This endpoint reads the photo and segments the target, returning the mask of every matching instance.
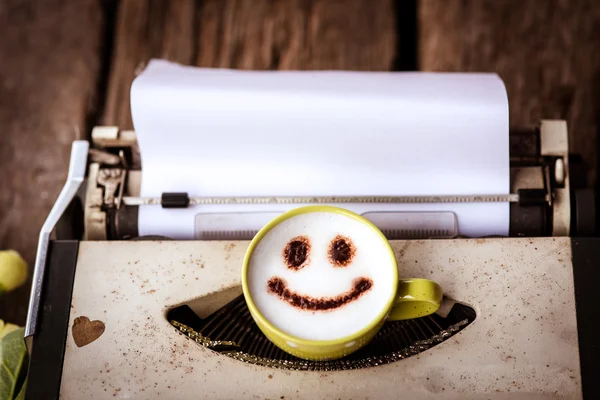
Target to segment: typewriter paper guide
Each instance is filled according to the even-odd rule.
[[[132,116],[140,148],[142,164],[141,196],[159,197],[163,192],[187,192],[191,196],[414,195],[509,194],[509,123],[507,95],[503,82],[494,74],[353,72],[329,71],[309,72],[239,71],[190,67],[155,59],[134,81],[131,91]],[[359,213],[378,211],[453,211],[457,214],[460,236],[509,235],[509,203],[477,204],[345,204],[341,206]],[[139,235],[163,235],[178,239],[195,239],[197,214],[229,211],[238,212],[260,211],[278,213],[297,206],[248,205],[236,207],[211,205],[175,210],[152,206],[141,206],[139,214]]]

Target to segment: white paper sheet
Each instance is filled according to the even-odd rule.
[[[315,195],[414,195],[509,194],[509,123],[507,94],[503,82],[494,74],[351,72],[331,71],[308,72],[242,71],[188,67],[154,59],[135,80],[131,90],[131,111],[140,147],[142,166],[141,196],[160,196],[162,192],[188,192],[190,196]],[[510,205],[506,203],[466,204],[343,205],[360,213],[379,210],[452,211],[457,214],[460,234],[466,236],[508,235]],[[193,239],[195,235],[195,216],[201,212],[244,211],[284,211],[292,207],[254,206],[198,206],[183,210],[165,210],[158,206],[142,206],[139,215],[139,235],[164,235],[179,239]]]

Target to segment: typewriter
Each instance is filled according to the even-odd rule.
[[[362,398],[597,398],[598,348],[594,332],[599,296],[593,285],[600,278],[594,192],[581,188],[582,177],[569,150],[569,134],[565,120],[543,120],[533,126],[507,130],[502,181],[510,183],[504,193],[465,192],[429,193],[398,193],[374,186],[376,160],[357,157],[352,170],[366,189],[361,193],[348,193],[342,186],[324,194],[309,178],[297,194],[264,191],[266,178],[248,182],[247,176],[228,186],[234,176],[254,167],[252,163],[215,165],[208,172],[201,156],[181,161],[180,170],[208,174],[202,184],[212,188],[221,180],[227,189],[199,192],[195,180],[171,175],[185,144],[174,150],[151,144],[144,130],[165,128],[150,115],[142,116],[134,103],[157,100],[133,84],[132,97],[135,131],[100,125],[92,130],[90,141],[74,141],[66,184],[41,231],[26,329],[30,361],[26,399],[148,398],[273,399]],[[401,276],[421,276],[439,281],[445,292],[443,307],[434,315],[413,320],[389,322],[365,348],[342,359],[323,362],[301,360],[282,352],[266,339],[253,322],[241,296],[240,267],[248,242],[267,220],[289,208],[312,203],[335,204],[361,210],[386,234],[395,252]],[[261,94],[270,91],[280,102],[293,104],[286,94],[301,90],[292,74],[273,88],[262,82],[254,99],[245,79],[230,71],[202,71],[206,75],[222,74],[200,86],[204,97],[234,103],[247,95],[244,111],[232,104],[233,115],[220,115],[219,101],[205,103],[216,121],[239,116],[246,127],[255,122],[260,133],[270,128],[246,110],[262,112]],[[173,68],[185,84],[193,87],[195,68],[159,64],[138,76],[150,80],[158,96],[169,98],[180,112],[195,115],[188,89],[176,89],[181,96],[172,97],[161,68]],[[353,100],[379,96],[371,85],[353,90],[337,83],[343,96],[332,100],[331,91],[317,91],[308,97],[328,100],[312,108],[305,100],[303,113],[359,110]],[[282,141],[262,139],[228,142],[236,158],[271,145],[314,153],[298,142],[298,136],[287,135]],[[281,119],[298,118],[295,107],[277,109]],[[148,190],[150,179],[165,172],[162,186]],[[177,134],[164,130],[163,143],[178,142]],[[187,123],[170,115],[174,130],[185,129]],[[457,137],[454,152],[472,144]],[[280,79],[263,72],[259,80]],[[422,178],[422,170],[403,172]],[[425,174],[446,173],[434,167]],[[357,139],[354,149],[366,146]],[[345,83],[354,76],[341,75]]]

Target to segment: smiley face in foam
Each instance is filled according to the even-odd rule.
[[[332,212],[314,212],[293,216],[274,226],[257,244],[251,256],[248,268],[248,287],[254,303],[263,316],[279,329],[298,338],[314,340],[331,340],[351,335],[370,324],[386,306],[394,291],[394,277],[395,261],[390,256],[388,244],[374,228],[351,216]]]
[[[309,295],[297,293],[287,287],[286,281],[279,277],[271,277],[267,284],[269,291],[293,306],[304,310],[325,311],[341,307],[357,299],[372,288],[373,284],[372,279],[365,277],[359,277],[353,280],[351,288],[345,292],[332,297],[325,297],[317,298]],[[309,265],[310,241],[309,236],[299,236],[289,241],[283,252],[283,259],[288,268],[292,270],[299,270]],[[355,246],[350,238],[338,234],[330,243],[328,250],[328,260],[333,267],[348,267],[352,262],[356,252]]]

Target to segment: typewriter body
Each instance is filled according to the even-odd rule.
[[[600,253],[597,249],[593,193],[575,187],[565,121],[544,120],[530,128],[510,130],[510,230],[507,237],[463,237],[451,229],[391,230],[388,235],[402,275],[427,277],[441,283],[445,293],[444,304],[436,315],[387,325],[369,346],[345,359],[322,363],[298,360],[278,350],[259,332],[249,316],[241,295],[240,265],[254,230],[229,234],[225,228],[218,234],[185,241],[163,235],[140,235],[138,218],[142,207],[184,208],[198,200],[184,193],[165,193],[158,199],[140,198],[141,157],[136,132],[97,126],[91,133],[91,141],[74,142],[68,180],[41,233],[26,333],[30,356],[27,398],[97,399],[102,398],[224,398],[306,399],[329,398],[508,398],[593,398],[599,393],[593,380],[597,373],[597,346],[593,328],[599,296],[593,282],[599,278]]]

